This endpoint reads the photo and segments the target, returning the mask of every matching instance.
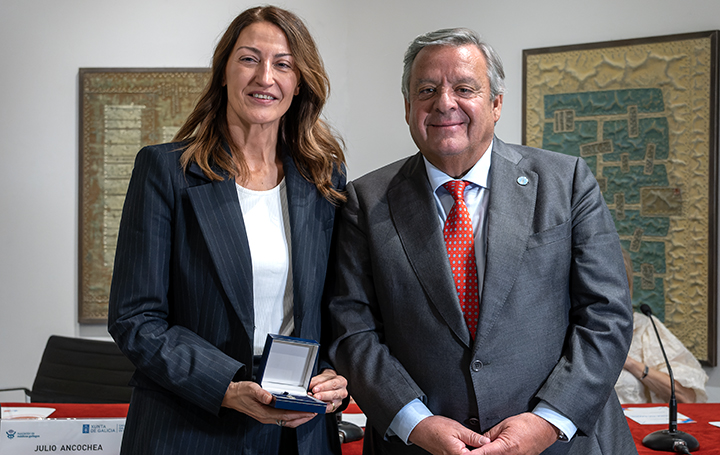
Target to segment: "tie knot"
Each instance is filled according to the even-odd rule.
[[[452,180],[447,182],[442,185],[445,189],[449,191],[455,201],[464,200],[464,190],[469,182],[462,180]]]

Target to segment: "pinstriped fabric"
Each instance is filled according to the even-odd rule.
[[[230,380],[250,379],[252,362],[253,307],[252,270],[242,216],[233,180],[209,181],[195,165],[184,174],[179,167],[180,143],[146,147],[138,155],[123,211],[111,291],[108,329],[123,351],[139,369],[132,381],[135,388],[123,444],[124,454],[161,454],[272,453],[279,437],[277,426],[261,424],[238,413],[219,407]],[[288,192],[293,248],[294,289],[296,324],[296,335],[314,339],[321,339],[320,303],[335,208],[317,195],[313,187],[301,177],[289,156],[284,162]],[[321,417],[297,430],[301,454],[332,454],[337,432],[327,431],[328,419]],[[338,186],[344,186],[344,181],[337,177]]]
[[[288,208],[291,226],[292,266],[294,294],[295,333],[302,337],[309,334],[321,334],[321,321],[320,306],[316,304],[322,297],[324,282],[318,283],[318,277],[325,277],[330,249],[330,238],[334,223],[334,207],[332,215],[327,212],[328,207],[318,192],[313,189],[313,185],[306,180],[297,172],[286,173]],[[304,289],[308,292],[298,293],[297,289]]]

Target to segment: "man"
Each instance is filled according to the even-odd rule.
[[[502,108],[504,71],[498,56],[469,29],[450,29],[419,36],[406,52],[403,79],[406,120],[420,153],[373,172],[348,185],[348,201],[343,208],[337,232],[330,308],[336,336],[329,352],[338,371],[349,379],[349,390],[368,417],[364,453],[384,454],[459,453],[496,454],[623,454],[637,453],[613,388],[625,359],[632,332],[631,307],[618,236],[594,177],[581,158],[504,143],[493,135]]]

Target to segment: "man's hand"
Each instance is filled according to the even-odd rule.
[[[231,382],[223,399],[222,406],[234,409],[247,415],[264,424],[275,424],[294,428],[314,418],[317,414],[308,412],[290,411],[274,408],[268,405],[272,404],[273,397],[271,393],[263,389],[256,383],[248,381]]]
[[[528,412],[507,418],[484,434],[493,442],[471,452],[475,455],[493,455],[497,454],[510,455],[538,455],[559,439],[557,429],[546,420],[532,413]]]
[[[455,421],[441,416],[431,416],[424,419],[416,425],[409,437],[410,442],[426,450],[434,455],[446,455],[467,454],[471,452],[466,446],[475,447],[479,447],[490,442],[489,438],[472,431]]]

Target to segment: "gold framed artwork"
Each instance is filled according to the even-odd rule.
[[[209,68],[144,68],[124,69],[102,68],[80,68],[79,73],[79,183],[79,296],[78,317],[79,323],[104,323],[107,319],[108,301],[120,216],[136,154],[142,146],[170,141],[188,116],[209,79]]]
[[[716,366],[717,238],[718,31],[695,33],[527,50],[523,50],[523,144],[583,157],[593,171],[614,219],[623,246],[633,258],[634,285],[633,303],[636,309],[643,303],[706,365]]]

